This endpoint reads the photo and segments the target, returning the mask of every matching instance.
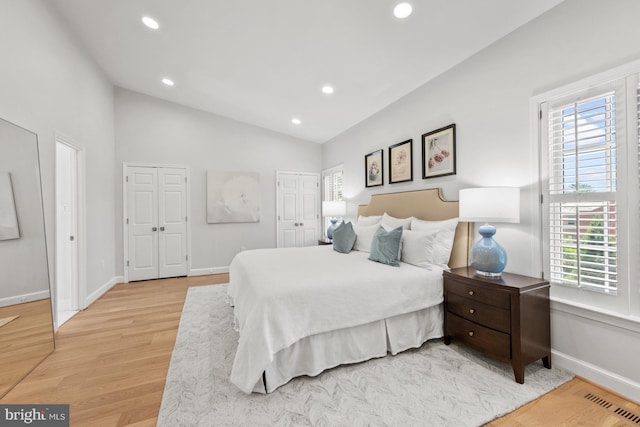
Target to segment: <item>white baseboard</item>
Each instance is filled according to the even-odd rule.
[[[112,278],[99,288],[90,295],[86,297],[85,302],[83,309],[85,309],[99,298],[110,289],[117,283],[122,282],[122,276],[115,276]]]
[[[0,307],[4,307],[13,305],[23,303],[49,298],[50,294],[49,290],[40,291],[26,294],[25,294],[8,297],[0,299]]]
[[[628,399],[640,404],[640,384],[632,380],[589,363],[558,351],[552,349],[552,364],[569,371],[617,393]]]
[[[191,269],[189,273],[189,276],[198,276],[215,274],[219,274],[228,273],[229,271],[229,267],[227,266],[225,267],[202,268],[200,269]]]

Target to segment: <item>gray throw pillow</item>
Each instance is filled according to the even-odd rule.
[[[349,253],[352,249],[356,240],[356,235],[353,229],[351,222],[345,223],[344,221],[334,230],[333,235],[333,249],[341,253]]]
[[[399,266],[398,257],[400,242],[402,237],[403,227],[400,226],[390,231],[386,231],[382,226],[375,233],[373,237],[369,259],[370,260],[397,267]]]

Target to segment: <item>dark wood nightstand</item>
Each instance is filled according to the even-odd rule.
[[[525,366],[541,358],[546,369],[551,367],[549,282],[541,279],[502,272],[502,278],[490,278],[477,275],[472,267],[463,267],[444,272],[444,341],[448,346],[453,338],[481,351],[488,356],[512,364],[516,381],[520,384],[524,383],[524,370]]]
[[[323,239],[319,239],[318,241],[318,245],[331,245],[332,243],[332,241]]]

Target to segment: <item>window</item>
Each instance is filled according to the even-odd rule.
[[[343,201],[343,164],[327,169],[322,172],[323,188],[323,201]],[[330,219],[325,217],[323,221],[325,231],[330,224]]]
[[[543,198],[542,212],[545,276],[552,284],[556,296],[625,313],[629,312],[630,288],[639,286],[630,282],[635,273],[635,258],[631,256],[639,238],[628,235],[630,230],[637,230],[640,219],[637,203],[639,186],[638,129],[640,122],[638,111],[640,89],[636,74],[601,84],[590,83],[582,90],[571,89],[571,93],[553,96],[540,103]]]
[[[616,116],[615,93],[611,91],[586,99],[551,107],[549,113],[549,162],[550,168],[549,189],[550,243],[550,279],[555,283],[616,294],[617,289],[616,160]]]

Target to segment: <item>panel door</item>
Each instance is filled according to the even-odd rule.
[[[188,274],[187,258],[187,226],[186,203],[186,169],[160,168],[158,172],[158,252],[159,278],[184,276]]]
[[[278,185],[278,215],[279,233],[277,247],[297,247],[298,218],[298,212],[299,208],[298,201],[298,186],[299,188],[298,176],[293,174],[279,174]]]
[[[159,271],[158,256],[158,184],[157,180],[158,176],[156,168],[138,167],[128,167],[128,250],[129,254],[128,277],[132,281],[158,278]]]
[[[277,177],[277,216],[278,226],[277,247],[295,247],[316,245],[319,234],[319,175],[298,173],[278,172]]]
[[[299,184],[298,201],[299,205],[298,214],[299,221],[298,232],[298,239],[297,246],[312,246],[318,244],[319,230],[319,175],[299,175]]]

